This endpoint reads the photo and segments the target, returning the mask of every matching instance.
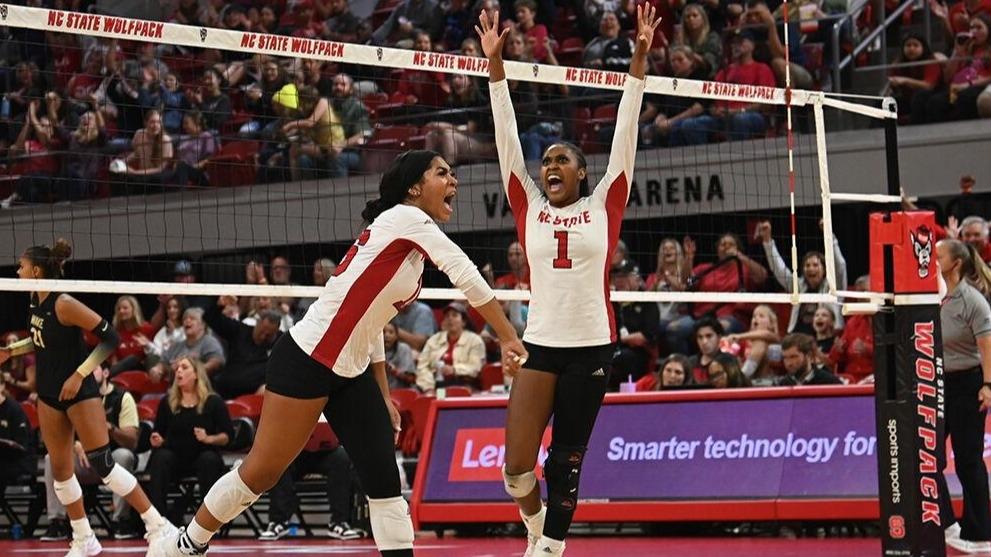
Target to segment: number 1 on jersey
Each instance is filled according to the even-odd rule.
[[[555,231],[554,236],[557,241],[557,256],[553,261],[553,268],[558,269],[568,269],[572,268],[572,261],[568,255],[568,231]]]

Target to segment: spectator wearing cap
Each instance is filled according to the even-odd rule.
[[[173,267],[173,282],[191,284],[196,283],[197,279],[192,262],[188,260],[183,259],[176,262]],[[199,295],[192,295],[188,296],[184,296],[184,302],[186,307],[198,307],[204,309],[209,308],[213,301],[211,297]],[[163,317],[157,313],[165,310],[163,303],[167,298],[159,297],[160,304],[158,309],[152,319],[153,322],[162,322]]]
[[[715,132],[727,132],[729,140],[746,139],[763,135],[768,125],[760,104],[739,101],[716,100],[711,106],[708,113],[684,120],[681,126],[671,131],[669,145],[684,145],[703,144],[709,141],[710,135]],[[733,84],[752,86],[775,87],[776,83],[773,71],[768,65],[755,61],[753,57],[756,41],[752,31],[744,29],[735,35],[731,42],[732,62],[716,74],[714,81]]]
[[[815,385],[825,385],[842,384],[841,380],[826,368],[817,362],[818,352],[815,340],[812,336],[802,333],[793,333],[784,337],[781,342],[783,363],[787,374],[779,380],[779,385],[786,386]]]
[[[477,386],[477,378],[484,364],[486,351],[482,338],[471,330],[466,307],[461,302],[453,302],[445,308],[442,329],[428,339],[418,357],[416,385],[425,393],[432,393],[436,388],[457,385]]]
[[[647,373],[650,358],[655,357],[659,330],[660,319],[657,304],[650,302],[614,302],[613,305],[619,341],[618,349],[612,363],[613,371],[610,377],[611,388],[618,389],[619,384],[631,378],[634,382]],[[610,278],[614,291],[640,291],[644,289],[638,266],[628,258],[610,270]]]
[[[403,0],[391,13],[387,19],[372,34],[371,39],[373,44],[382,45],[389,44],[402,48],[412,48],[416,31],[423,31],[432,37],[438,36],[444,21],[443,12],[437,0]]]
[[[214,373],[211,380],[217,393],[226,399],[231,399],[244,394],[256,393],[265,384],[265,372],[269,354],[274,344],[281,334],[279,329],[282,317],[278,312],[270,310],[260,312],[253,327],[223,315],[222,308],[237,303],[235,296],[221,296],[213,306],[204,315],[205,320],[215,334],[226,342],[229,356],[222,372]]]

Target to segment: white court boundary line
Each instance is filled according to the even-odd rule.
[[[364,65],[405,69],[421,69],[453,74],[463,74],[488,77],[488,59],[441,53],[431,53],[313,39],[236,31],[101,15],[0,4],[0,25],[65,33],[71,33],[200,48],[216,48],[221,50],[269,54],[274,56],[308,58]],[[786,91],[781,88],[748,86],[654,76],[647,76],[646,92],[666,95],[781,105],[786,104]],[[621,90],[627,74],[591,69],[505,61],[505,68],[508,79],[554,84],[568,84],[601,89]],[[791,106],[806,106],[817,100],[824,105],[880,119],[897,117],[891,111],[828,97],[820,91],[791,90]]]

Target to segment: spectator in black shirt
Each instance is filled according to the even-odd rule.
[[[31,442],[31,428],[26,416],[19,402],[7,395],[4,383],[0,380],[0,490],[4,489],[6,485],[14,483],[20,478],[34,474],[36,469],[36,459],[33,446]]]
[[[659,312],[656,302],[619,302],[613,304],[619,340],[618,349],[613,361],[613,372],[610,378],[611,388],[618,389],[619,384],[631,378],[634,382],[647,373],[648,359],[654,356],[659,332]],[[642,282],[637,265],[631,259],[626,259],[610,271],[612,286],[617,291],[642,291]]]
[[[232,112],[232,106],[230,98],[220,90],[223,82],[223,75],[212,67],[206,69],[203,73],[202,87],[188,92],[186,96],[195,108],[199,110],[203,115],[208,130],[219,130],[230,119]]]
[[[227,305],[238,304],[234,296],[221,296],[216,304],[209,309],[204,316],[206,322],[218,337],[226,341],[228,358],[223,371],[213,376],[212,380],[216,390],[223,398],[230,399],[245,394],[256,393],[264,383],[266,366],[269,353],[280,334],[281,313],[271,310],[261,311],[253,326],[225,316],[222,311]]]
[[[820,364],[815,362],[817,349],[815,339],[808,335],[801,333],[793,333],[786,336],[782,341],[782,359],[788,374],[780,379],[779,385],[786,386],[842,384],[841,380]]]
[[[196,475],[201,493],[206,493],[226,470],[220,451],[229,441],[233,435],[232,423],[225,403],[212,389],[202,362],[188,357],[183,357],[177,361],[175,379],[167,394],[160,402],[150,442],[153,449],[147,468],[150,476],[148,495],[154,506],[164,512],[167,508],[167,494],[172,482],[192,473]],[[184,522],[183,509],[175,509],[172,515],[175,522]]]

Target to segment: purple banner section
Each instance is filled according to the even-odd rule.
[[[848,498],[877,498],[877,447],[874,424],[874,401],[870,395],[683,402],[605,404],[600,412],[583,467],[580,492],[583,500],[615,501],[707,499]],[[423,496],[424,502],[451,502],[506,501],[500,471],[504,458],[504,408],[439,408]],[[539,460],[543,460],[549,438],[546,434]]]

